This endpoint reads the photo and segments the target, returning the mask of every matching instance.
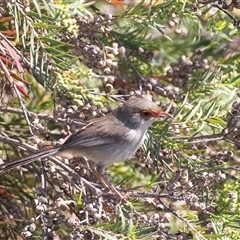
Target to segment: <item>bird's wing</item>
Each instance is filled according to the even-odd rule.
[[[116,130],[120,126],[116,126],[108,114],[108,117],[105,122],[105,117],[102,117],[93,122],[92,122],[69,137],[62,146],[60,150],[60,151],[71,148],[77,148],[92,147],[102,145],[110,144],[118,142],[121,142],[121,140],[116,132]]]

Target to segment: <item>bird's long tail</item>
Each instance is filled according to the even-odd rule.
[[[29,155],[25,157],[14,160],[0,165],[0,173],[2,173],[6,171],[10,170],[19,166],[28,164],[35,161],[35,160],[39,159],[56,154],[59,150],[59,148],[52,148],[54,149],[49,149],[42,151],[37,152]]]

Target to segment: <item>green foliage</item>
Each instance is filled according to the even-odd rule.
[[[80,128],[90,119],[112,110],[116,101],[137,94],[148,96],[157,102],[163,110],[171,113],[174,119],[161,119],[152,126],[143,146],[131,160],[113,165],[109,168],[109,175],[114,185],[120,188],[121,193],[126,194],[128,202],[118,202],[114,195],[102,189],[85,162],[68,159],[60,165],[55,162],[34,163],[4,174],[0,180],[0,217],[2,232],[6,233],[6,239],[29,233],[35,236],[52,237],[56,233],[61,239],[75,235],[82,239],[183,239],[239,239],[239,158],[240,109],[239,104],[239,74],[240,68],[239,47],[238,10],[233,1],[229,3],[222,1],[141,1],[127,5],[122,1],[112,0],[111,4],[104,1],[49,1],[1,1],[0,36],[0,151],[2,160],[8,160],[51,146],[62,143],[66,137]],[[34,222],[37,230],[29,230]]]

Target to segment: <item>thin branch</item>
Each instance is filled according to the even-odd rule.
[[[36,117],[43,120],[52,121],[58,123],[62,123],[66,122],[66,119],[59,118],[55,118],[52,116],[48,114],[35,113],[35,112],[28,111],[29,116],[32,117]],[[10,107],[0,107],[0,112],[9,113],[13,113],[21,115],[24,115],[24,111],[21,109],[14,108]],[[76,119],[72,119],[74,120],[70,121],[78,126],[85,126],[86,124],[86,122],[82,121],[82,122]]]
[[[198,0],[198,3],[205,4],[213,3],[214,2],[218,2],[215,0]]]
[[[13,113],[21,115],[25,114],[24,113],[22,109],[9,107],[0,107],[0,112],[9,113]],[[55,119],[51,116],[47,114],[39,114],[32,112],[28,111],[28,112],[30,116],[31,117],[36,116],[40,119],[48,120],[49,121],[55,121]]]
[[[183,194],[175,195],[167,193],[154,193],[142,192],[136,191],[125,189],[117,189],[121,192],[123,192],[127,194],[127,196],[134,198],[156,198],[154,199],[165,198],[175,200],[184,200],[185,198],[185,196]]]
[[[26,150],[30,152],[34,152],[38,150],[37,148],[31,147],[33,146],[25,143],[23,143],[15,139],[10,138],[6,137],[6,135],[4,136],[0,136],[0,142],[1,142],[11,145],[20,149],[26,151]],[[3,134],[2,131],[1,133]]]
[[[79,175],[72,169],[67,165],[62,162],[62,161],[57,159],[57,158],[50,156],[51,161],[55,163],[56,165],[60,167],[64,170],[68,172],[73,176],[74,176],[78,179],[79,179],[80,183],[82,181],[84,183],[92,189],[98,194],[100,194],[103,192],[94,186],[94,185],[95,184],[88,181],[84,178],[83,178]],[[77,186],[77,184],[74,185]]]
[[[212,4],[212,7],[216,7],[217,8],[223,12],[233,21],[233,25],[239,29],[240,28],[239,23],[240,25],[240,21],[235,19],[228,11],[224,9],[220,6],[216,4]]]
[[[218,133],[220,134],[214,134],[202,136],[190,137],[170,137],[173,139],[178,141],[183,142],[194,144],[197,143],[210,142],[219,140],[223,140],[224,139],[224,135],[223,137],[222,133]]]
[[[28,116],[28,114],[29,116],[28,111],[23,103],[22,99],[16,86],[16,83],[15,85],[13,81],[12,84],[13,82],[13,87],[16,93],[18,99],[20,103],[20,105],[22,109],[24,115],[28,125],[29,130],[32,136],[33,134],[34,136],[33,130],[32,132],[32,127],[34,127],[29,120]]]
[[[204,240],[207,240],[207,238],[206,238],[200,233],[198,233],[200,232],[196,230],[198,229],[196,229],[186,220],[182,217],[178,215],[178,213],[176,212],[168,206],[159,198],[158,201],[159,199],[159,201],[164,207],[165,208],[175,216],[187,225],[192,231],[196,233],[196,235],[199,235],[197,236]]]

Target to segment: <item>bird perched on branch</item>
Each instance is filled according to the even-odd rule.
[[[105,187],[110,189],[117,194],[118,197],[122,199],[122,196],[106,178],[104,175],[105,167],[117,162],[123,161],[131,157],[141,146],[144,140],[145,134],[153,122],[161,117],[171,117],[168,113],[161,111],[159,107],[155,103],[143,98],[131,98],[112,112],[93,121],[83,128],[69,137],[61,146],[37,152],[22,158],[12,161],[0,165],[0,174],[6,171],[22,165],[28,164],[38,159],[44,158],[48,156],[57,155],[67,158],[80,157],[78,156],[86,157],[92,164],[94,173],[99,180]]]

